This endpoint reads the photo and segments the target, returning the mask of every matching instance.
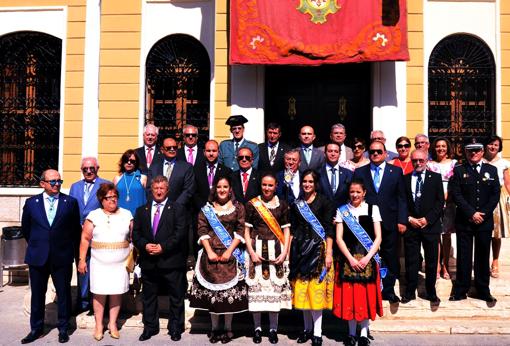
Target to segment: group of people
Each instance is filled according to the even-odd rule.
[[[278,343],[278,313],[283,309],[297,309],[303,312],[303,329],[296,342],[322,345],[322,310],[328,309],[349,323],[349,335],[345,340],[346,345],[369,345],[369,321],[383,315],[382,300],[406,303],[416,298],[421,245],[424,250],[427,298],[436,306],[440,303],[434,286],[440,275],[449,278],[450,233],[457,231],[457,275],[451,300],[466,299],[470,284],[474,241],[475,284],[479,298],[496,303],[489,289],[489,276],[497,277],[500,238],[505,236],[508,219],[507,197],[500,199],[500,190],[510,188],[507,161],[498,157],[502,147],[501,138],[494,136],[485,146],[474,139],[465,146],[466,161],[456,166],[450,142],[444,138],[435,139],[430,154],[427,135],[417,135],[413,152],[409,138],[401,137],[396,141],[397,154],[387,151],[383,131],[372,131],[369,143],[358,137],[352,139],[352,149],[345,144],[346,130],[342,124],[332,125],[329,144],[314,148],[315,134],[312,126],[302,126],[299,135],[301,146],[293,148],[280,141],[281,127],[273,122],[266,127],[266,142],[257,145],[243,137],[247,118],[232,115],[227,121],[233,138],[219,143],[209,139],[202,148],[198,143],[198,129],[191,125],[184,125],[182,147],[172,138],[165,138],[158,146],[158,128],[149,123],[144,129],[142,147],[122,153],[118,175],[110,182],[99,177],[99,164],[95,157],[83,157],[81,164],[83,179],[73,184],[68,195],[60,192],[62,181],[57,170],[43,171],[40,184],[44,192],[28,199],[23,209],[22,229],[28,244],[26,262],[29,266],[32,291],[30,333],[21,341],[26,344],[43,336],[44,314],[44,295],[50,274],[57,290],[59,342],[68,342],[68,322],[71,312],[70,286],[73,260],[77,262],[79,292],[76,305],[78,311],[94,310],[96,324],[93,336],[98,341],[104,337],[103,317],[107,300],[109,309],[108,330],[112,338],[120,338],[117,322],[123,294],[129,290],[129,259],[137,252],[140,271],[135,271],[142,284],[144,330],[138,340],[144,341],[159,333],[158,295],[163,288],[169,299],[168,331],[172,341],[179,341],[184,330],[184,301],[187,287],[186,274],[188,253],[195,257],[194,277],[188,294],[191,307],[209,311],[211,319],[210,343],[227,343],[233,338],[232,325],[233,314],[250,310],[253,318],[253,343],[262,342],[261,313],[269,313],[268,342]],[[394,289],[399,272],[399,237],[405,241],[406,290],[401,300]],[[491,238],[493,249],[492,270],[489,266]]]

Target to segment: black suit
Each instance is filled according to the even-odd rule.
[[[234,195],[237,201],[243,204],[247,203],[251,199],[260,195],[260,178],[258,172],[255,170],[253,168],[249,177],[247,189],[245,194],[243,194],[243,189],[241,171],[234,171],[232,175],[232,187]]]
[[[193,169],[194,171],[196,190],[193,196],[193,205],[196,211],[197,211],[206,204],[210,193],[208,178],[209,170],[207,161],[203,160],[202,164],[195,164]],[[229,168],[222,164],[218,163],[217,167],[214,172],[214,176],[231,176],[232,172]]]
[[[185,216],[186,212],[183,206],[168,199],[162,211],[156,235],[153,237],[151,214],[152,202],[137,209],[134,219],[133,234],[133,241],[140,254],[139,262],[142,270],[143,286],[143,317],[144,329],[152,333],[159,332],[158,305],[158,284],[163,283],[168,293],[170,304],[168,326],[168,331],[182,333],[184,329],[184,298],[187,285],[186,280],[186,261],[187,253],[185,244],[186,230]],[[149,255],[145,248],[148,243],[161,245],[163,252],[158,255]]]
[[[322,194],[332,202],[333,202],[336,208],[348,202],[349,197],[348,190],[348,186],[352,179],[353,173],[349,170],[342,167],[338,167],[338,172],[336,173],[337,179],[337,188],[334,195],[333,193],[330,182],[328,179],[327,169],[331,169],[330,165],[323,165],[319,173],[320,173],[319,183],[320,185]]]
[[[197,151],[196,156],[193,166],[195,166],[204,162],[205,162],[204,152],[204,148],[200,146],[196,146]],[[188,159],[188,151],[186,146],[184,145],[183,147],[178,149],[177,152],[177,157],[176,155],[177,160],[182,161],[188,162],[187,157]]]
[[[438,255],[438,249],[439,239],[442,228],[441,221],[445,200],[441,175],[430,171],[425,171],[422,175],[424,178],[420,196],[418,206],[415,202],[412,190],[413,174],[408,174],[404,176],[407,200],[408,212],[409,216],[418,219],[424,217],[427,221],[427,226],[423,228],[414,228],[409,222],[408,228],[404,235],[406,277],[407,283],[406,296],[410,297],[415,295],[418,282],[418,273],[420,265],[420,261],[419,256],[422,243],[424,249],[426,269],[426,287],[427,295],[431,296],[436,296],[435,286],[436,282]]]
[[[363,179],[367,191],[365,199],[368,204],[374,204],[378,205],[382,219],[381,230],[382,228],[382,240],[380,254],[384,262],[388,269],[388,273],[383,280],[383,296],[391,296],[394,292],[394,286],[400,272],[398,245],[399,241],[397,224],[407,224],[407,206],[404,182],[401,168],[386,163],[383,176],[380,185],[379,191],[376,193],[371,173],[371,164],[357,168],[354,172],[353,179]]]
[[[257,169],[260,172],[264,172],[269,171],[275,174],[285,168],[284,163],[284,154],[291,149],[287,144],[280,141],[278,144],[278,150],[277,148],[273,166],[270,165],[270,162],[268,148],[268,143],[266,142],[258,144],[259,152],[259,161]]]
[[[193,170],[193,166],[188,163],[183,161],[175,160],[173,169],[169,181],[169,192],[168,197],[171,201],[175,201],[180,204],[186,206],[190,202],[195,190],[195,180]],[[148,194],[150,198],[150,185],[153,178],[158,175],[163,175],[164,177],[165,160],[154,162],[150,167],[147,185]]]
[[[297,198],[299,198],[299,195],[295,196],[293,191],[290,186],[286,183],[284,178],[285,172],[283,170],[277,173],[277,188],[276,193],[278,196],[280,198],[287,201],[289,205],[292,205]],[[298,170],[295,174],[299,176],[295,178],[297,179],[296,184],[300,184],[300,179],[298,179],[300,174]],[[302,190],[300,185],[299,190],[299,194],[301,194]]]
[[[139,168],[143,175],[148,175],[149,169],[147,166],[147,161],[146,157],[145,146],[141,146],[143,147],[136,148],[135,151],[139,159]],[[152,164],[151,165],[156,162],[163,160],[163,155],[161,154],[160,147],[156,145],[154,147]]]
[[[493,212],[499,200],[500,194],[500,188],[498,175],[496,167],[486,163],[482,164],[479,174],[468,162],[454,168],[453,175],[449,181],[448,190],[456,205],[456,215],[455,224],[457,239],[457,274],[454,289],[454,294],[460,296],[467,294],[470,287],[472,266],[474,262],[474,274],[477,293],[482,297],[490,294],[489,284],[490,280],[489,260],[492,231],[494,227]],[[475,224],[470,220],[475,212],[485,213],[484,220],[479,226]],[[473,240],[475,249],[473,263]]]

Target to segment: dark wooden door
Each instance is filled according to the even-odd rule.
[[[330,126],[336,123],[341,123],[346,126],[348,139],[357,136],[368,138],[371,126],[370,63],[355,64],[326,65],[315,67],[281,66],[271,66],[266,68],[265,123],[275,121],[282,125],[283,134],[282,139],[294,145],[298,144],[298,137],[299,129],[305,125],[311,125],[315,130],[317,138],[316,145],[321,145],[329,140]]]

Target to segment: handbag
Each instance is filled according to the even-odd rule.
[[[131,244],[130,249],[130,251],[125,262],[125,266],[128,273],[132,273],[133,272],[135,267],[137,255],[136,250]]]

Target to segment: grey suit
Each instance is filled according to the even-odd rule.
[[[300,147],[301,151],[300,153],[301,157],[301,160],[299,168],[300,173],[303,173],[305,170],[310,169],[315,170],[313,171],[319,172],[322,166],[324,165],[325,161],[324,151],[319,149],[312,146],[312,152],[309,164],[306,161],[305,155],[302,147]]]

